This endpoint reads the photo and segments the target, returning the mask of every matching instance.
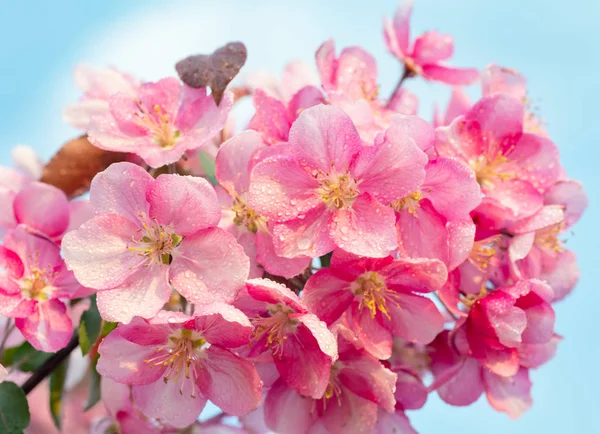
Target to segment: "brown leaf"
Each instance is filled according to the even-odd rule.
[[[92,180],[96,174],[104,170],[113,163],[123,161],[127,158],[127,154],[107,151],[94,147],[87,139],[85,135],[68,142],[59,150],[45,166],[40,181],[54,186],[62,190],[70,198],[80,196],[88,191]]]
[[[176,65],[176,70],[179,76],[184,83],[193,88],[198,88],[208,86],[211,88],[213,97],[217,105],[219,105],[225,90],[227,86],[231,81],[239,72],[241,68],[245,63],[247,56],[247,50],[243,43],[239,42],[232,42],[218,49],[213,53],[209,55],[196,55],[190,56],[180,61]]]

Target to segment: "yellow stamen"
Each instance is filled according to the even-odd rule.
[[[423,197],[420,191],[416,191],[408,195],[403,198],[395,200],[390,205],[397,213],[406,208],[408,212],[415,217],[417,217],[416,214],[417,211],[420,207],[420,201]]]
[[[153,135],[153,139],[159,147],[167,149],[172,148],[176,144],[180,137],[181,133],[174,127],[173,123],[168,114],[162,112],[162,108],[157,104],[153,106],[152,111],[148,111],[139,100],[134,100],[135,104],[137,105],[138,111],[134,113],[134,122],[138,125],[149,130]]]
[[[266,336],[265,346],[271,349],[273,356],[281,357],[283,353],[284,342],[288,338],[288,334],[293,333],[299,324],[297,320],[290,318],[289,315],[294,313],[293,309],[287,306],[280,304],[268,306],[267,312],[269,316],[265,317],[256,317],[251,319],[254,329],[252,339],[254,341],[258,341],[262,339]]]
[[[373,319],[379,311],[389,319],[390,317],[387,303],[388,301],[398,305],[397,301],[399,296],[396,292],[388,290],[382,277],[377,272],[369,271],[358,277],[356,281],[352,283],[351,288],[354,294],[361,297],[359,307],[360,309],[367,308],[370,312]]]
[[[315,175],[320,184],[319,192],[322,200],[328,207],[338,209],[345,209],[350,207],[359,194],[357,182],[348,172],[343,174],[331,173],[324,173],[320,171]]]

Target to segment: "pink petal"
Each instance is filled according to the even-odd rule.
[[[283,303],[288,306],[292,307],[295,312],[303,313],[307,312],[299,297],[286,286],[268,279],[260,278],[246,281],[246,290],[249,296],[262,303],[273,304]]]
[[[127,218],[133,222],[137,222],[142,213],[148,215],[149,205],[146,200],[146,193],[153,182],[153,178],[142,168],[134,164],[124,162],[113,164],[108,168],[94,177],[90,190],[90,201],[95,210],[96,214],[117,214]]]
[[[261,403],[261,395],[262,383],[255,368],[253,363],[217,346],[212,346],[205,351],[206,358],[201,360],[205,378],[199,380],[198,386],[207,397],[217,406],[228,414],[239,416],[246,414],[256,409]],[[208,384],[200,381],[210,379]]]
[[[577,222],[588,205],[588,199],[583,189],[582,185],[579,181],[569,180],[558,182],[546,190],[544,200],[544,204],[557,204],[565,207],[565,221],[567,228]]]
[[[319,185],[314,177],[290,157],[282,156],[266,159],[256,165],[252,171],[248,200],[250,206],[261,214],[275,222],[285,221],[307,213],[323,204],[316,192]]]
[[[450,125],[453,121],[453,120],[459,116],[466,114],[469,110],[471,108],[472,104],[468,96],[459,88],[453,88],[450,100],[445,114],[444,121],[444,125]]]
[[[551,267],[545,268],[539,278],[548,282],[552,288],[554,293],[554,301],[558,301],[561,300],[569,294],[577,283],[580,276],[580,271],[577,262],[576,254],[569,250],[566,250],[559,253]]]
[[[334,75],[337,67],[336,62],[334,41],[331,39],[322,44],[317,50],[315,55],[317,68],[322,85],[326,88],[334,86]]]
[[[562,338],[555,334],[548,342],[541,344],[522,344],[519,348],[519,358],[521,366],[528,368],[537,368],[544,364],[554,357],[558,344]]]
[[[391,317],[390,323],[393,334],[403,338],[409,341],[424,344],[430,343],[444,327],[444,319],[434,303],[429,299],[415,295],[411,295],[404,293],[399,293],[397,298],[387,300],[389,314]]]
[[[434,30],[426,32],[417,38],[414,44],[412,57],[417,65],[434,64],[446,60],[452,56],[454,49],[454,43],[452,37],[449,35],[443,35]]]
[[[151,218],[156,218],[161,225],[172,227],[177,234],[183,236],[191,235],[203,229],[217,225],[221,217],[221,210],[215,191],[208,181],[202,178],[190,176],[168,175],[164,174],[159,176],[146,192],[146,199],[150,205],[149,214]]]
[[[73,332],[73,325],[67,313],[65,305],[61,301],[54,299],[37,303],[37,308],[32,315],[22,318],[15,318],[15,324],[19,330],[31,345],[38,350],[45,352],[55,352],[63,348],[68,344]]]
[[[392,353],[392,333],[388,324],[384,325],[383,314],[377,311],[377,315],[373,318],[370,311],[364,308],[360,308],[359,302],[355,302],[352,306],[351,315],[348,321],[351,329],[362,343],[367,351],[379,359],[384,360],[389,358]]]
[[[302,295],[302,299],[310,311],[314,313],[329,325],[336,321],[350,306],[355,297],[350,288],[351,282],[341,279],[330,268],[320,270],[311,276],[306,283]]]
[[[468,68],[457,68],[449,67],[438,64],[427,64],[422,66],[423,74],[424,78],[430,80],[439,81],[451,85],[468,85],[473,83],[479,78],[479,74],[476,69]]]
[[[165,382],[160,379],[144,385],[134,385],[132,388],[132,396],[136,407],[146,416],[150,418],[160,419],[177,428],[184,428],[190,425],[196,421],[206,404],[207,400],[205,396],[199,395],[197,389],[194,396],[191,396],[194,390],[193,382],[187,379],[182,382],[171,379]]]
[[[515,70],[498,66],[499,65],[491,64],[481,73],[482,89],[482,94],[485,96],[498,92],[508,94],[520,100],[524,100],[526,96],[526,81],[525,77]]]
[[[8,249],[4,246],[0,245],[0,286],[4,287],[5,285],[10,286],[5,289],[11,289],[15,280],[21,278],[25,270],[23,263],[18,254],[11,250]]]
[[[366,400],[351,392],[343,389],[341,397],[341,404],[328,406],[326,411],[322,417],[324,428],[319,434],[354,434],[369,433],[373,432],[377,419],[377,414],[378,406],[370,401]]]
[[[399,5],[394,16],[393,23],[388,20],[385,23],[384,34],[387,47],[390,52],[400,58],[402,58],[409,52],[410,34],[410,19],[412,12],[413,4],[413,0],[403,0]]]
[[[290,100],[287,109],[288,119],[295,120],[302,111],[306,109],[326,102],[323,93],[320,88],[313,86],[305,86],[297,91]]]
[[[347,47],[342,50],[337,61],[335,78],[336,80],[336,89],[353,99],[358,99],[368,97],[377,92],[377,68],[375,58],[368,52],[360,47]]]
[[[318,105],[304,110],[293,124],[289,134],[289,141],[290,151],[301,164],[312,169],[319,169],[328,174],[334,168],[339,173],[345,172],[348,168],[353,157],[361,150],[363,145],[354,125],[348,115],[340,109],[327,105]]]
[[[496,410],[505,412],[513,419],[520,417],[525,411],[531,407],[532,403],[530,391],[531,387],[531,382],[529,378],[529,370],[525,368],[521,368],[516,375],[509,377],[503,377],[484,370],[484,380],[486,388],[486,395],[491,406]]]
[[[98,349],[100,356],[97,366],[98,373],[120,383],[134,385],[150,384],[162,377],[166,367],[160,365],[154,366],[144,361],[156,357],[157,353],[157,347],[139,345],[128,340],[121,336],[119,327],[104,338]]]
[[[230,305],[220,302],[216,302],[209,305],[198,308],[194,311],[195,323],[195,329],[211,344],[229,348],[236,348],[246,344],[249,342],[252,329],[250,322],[243,312]]]
[[[232,235],[219,228],[208,228],[184,239],[173,254],[173,261],[169,268],[169,277],[173,287],[189,301],[201,305],[205,305],[215,301],[231,302],[242,287],[249,272],[249,260],[240,246]]]
[[[439,260],[422,258],[418,259],[407,258],[394,260],[391,264],[381,269],[379,273],[385,278],[386,286],[391,289],[398,290],[407,290],[426,293],[438,290],[443,286],[448,277],[446,266]]]
[[[16,145],[12,147],[11,154],[12,159],[16,167],[24,173],[29,179],[34,180],[40,179],[44,165],[45,165],[41,158],[32,147],[24,145]]]
[[[97,293],[97,305],[103,319],[115,322],[129,323],[135,315],[145,318],[153,318],[169,299],[171,291],[167,278],[167,268],[156,265],[146,268],[141,268],[127,279],[115,289],[108,289]]]
[[[279,379],[269,391],[264,404],[265,420],[267,426],[275,432],[283,434],[306,434],[313,423],[312,412],[314,401],[299,394],[294,389],[287,387],[283,381]]]
[[[129,276],[144,262],[145,258],[128,249],[131,239],[138,229],[135,224],[123,217],[114,215],[99,215],[83,224],[79,229],[70,232],[62,239],[62,252],[69,268],[73,270],[77,279],[83,286],[99,289],[105,289],[112,288],[120,284]]]
[[[292,258],[300,256],[318,257],[330,252],[334,249],[336,245],[329,234],[329,222],[332,214],[322,206],[306,214],[304,218],[299,218],[282,223],[273,226],[273,240],[276,254],[285,257]]]
[[[65,230],[65,234],[66,233],[79,228],[82,224],[94,217],[94,211],[92,206],[88,199],[81,199],[79,200],[69,202],[70,216],[69,223],[69,227]]]
[[[397,410],[391,414],[379,409],[377,421],[373,434],[388,434],[391,432],[397,434],[419,434],[412,427],[408,418],[402,410]]]
[[[482,369],[477,361],[472,358],[467,358],[460,362],[460,367],[453,377],[437,389],[438,394],[443,401],[451,405],[462,406],[470,405],[478,399],[484,391],[484,387],[482,375]]]
[[[486,196],[483,203],[495,209],[498,215],[510,220],[518,220],[532,215],[539,211],[543,205],[543,197],[536,188],[528,182],[517,179],[511,179],[503,181],[497,182],[491,188],[485,188],[484,192]]]
[[[476,227],[471,218],[460,222],[451,222],[447,223],[446,227],[448,235],[449,254],[448,269],[450,271],[462,264],[468,257],[472,249],[475,235]]]
[[[52,238],[57,237],[64,233],[69,224],[69,205],[66,195],[60,190],[50,185],[34,182],[27,184],[15,197],[13,205],[16,222],[23,224]]]
[[[248,190],[250,181],[249,176],[251,164],[254,155],[265,147],[259,134],[252,131],[245,131],[236,135],[222,144],[217,155],[215,169],[217,181],[231,194],[236,191],[239,194]]]
[[[394,370],[398,376],[395,395],[397,401],[403,409],[410,410],[414,410],[422,408],[424,406],[428,396],[428,391],[419,376],[411,372],[404,369],[400,369],[398,370]]]
[[[417,147],[414,140],[407,134],[408,126],[404,119],[398,117],[398,126],[393,122],[391,127],[386,131],[385,136],[379,136],[375,141],[374,146],[364,147],[354,162],[352,172],[355,178],[362,180],[359,187],[361,192],[367,192],[382,202],[387,203],[405,196],[416,190],[424,180],[425,176],[424,168],[427,163],[427,155]]]
[[[277,255],[274,248],[273,239],[271,235],[261,231],[256,234],[256,246],[257,252],[256,259],[258,263],[262,265],[265,270],[271,274],[287,278],[291,278],[300,274],[310,265],[311,258],[305,256],[301,256],[297,258],[284,258]]]
[[[334,215],[330,227],[330,235],[338,247],[346,251],[359,255],[371,257],[384,257],[389,255],[390,251],[397,247],[397,239],[395,229],[395,215],[391,208],[383,205],[378,201],[367,194],[363,194],[354,201],[351,208],[338,210]]]
[[[326,324],[315,315],[311,314],[306,314],[297,317],[304,327],[310,331],[316,340],[320,350],[334,361],[338,358],[337,342],[334,336],[328,329]]]
[[[287,142],[291,123],[288,117],[286,106],[279,100],[269,96],[261,89],[257,89],[253,95],[253,102],[255,109],[255,113],[249,124],[249,128],[260,133],[265,143],[270,144],[275,144],[281,142]]]
[[[540,190],[545,189],[555,183],[558,179],[562,170],[558,149],[552,141],[545,137],[539,135],[528,133],[524,133],[513,149],[509,153],[508,157],[519,177],[519,178],[529,182]]]
[[[161,346],[167,342],[172,331],[168,325],[164,324],[153,324],[140,317],[135,317],[130,323],[119,327],[119,332],[121,337],[133,343],[144,346]]]
[[[404,88],[400,88],[395,92],[389,100],[386,107],[391,110],[403,115],[416,115],[417,111],[418,111],[419,101],[416,95],[408,90]],[[415,137],[415,140],[420,148],[423,149],[419,144]]]
[[[455,159],[440,157],[429,162],[425,168],[426,177],[421,189],[437,211],[450,221],[457,221],[469,218],[469,213],[481,203],[481,191],[473,170],[463,162]]]
[[[521,220],[511,226],[510,231],[516,234],[523,234],[540,230],[541,229],[558,224],[564,219],[564,214],[562,206],[558,205],[545,205],[537,213],[530,217]]]

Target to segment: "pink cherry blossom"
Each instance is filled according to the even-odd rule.
[[[284,382],[301,394],[317,399],[322,397],[326,390],[331,367],[338,356],[335,338],[320,319],[308,311],[300,299],[285,286],[266,279],[251,279],[246,282],[246,292],[242,292],[235,305],[248,315],[254,328],[249,356],[254,357],[268,350],[273,354],[274,362]]]
[[[248,202],[252,209],[267,217],[273,224],[275,252],[283,257],[308,256],[320,256],[338,247],[355,254],[385,258],[397,245],[394,227],[394,212],[388,205],[391,201],[414,191],[424,178],[424,169],[427,157],[416,145],[414,140],[405,134],[381,134],[372,146],[364,146],[353,124],[346,114],[333,107],[321,105],[305,110],[291,128],[287,153],[266,158],[254,167],[251,174]]]
[[[193,316],[163,311],[150,321],[137,318],[127,325],[121,325],[104,339],[99,348],[100,358],[97,368],[99,373],[119,383],[131,385],[133,401],[136,407],[148,417],[161,419],[178,428],[183,428],[193,423],[209,400],[229,414],[242,415],[254,410],[261,402],[261,381],[252,363],[240,357],[229,349],[248,343],[251,331],[250,323],[244,314],[231,306],[219,302],[196,310]]]
[[[175,175],[160,175],[156,180],[140,167],[129,163],[119,163],[112,165],[94,178],[90,192],[90,200],[96,215],[80,227],[66,235],[62,243],[65,260],[79,281],[86,286],[100,290],[97,296],[98,307],[104,319],[111,321],[129,322],[135,315],[150,318],[156,314],[168,300],[171,294],[171,286],[192,303],[204,305],[214,301],[232,301],[248,276],[249,260],[232,235],[217,227],[221,212],[215,191],[205,179]]]
[[[73,325],[69,315],[69,308],[64,302],[72,298],[81,287],[75,279],[72,272],[68,271],[60,255],[60,248],[52,242],[42,237],[30,233],[21,226],[5,235],[4,246],[0,246],[0,257],[2,272],[0,276],[0,314],[15,319],[16,326],[26,339],[37,349],[47,352],[57,351],[67,345],[73,332]]]
[[[453,85],[465,85],[473,83],[478,77],[478,72],[474,69],[463,69],[446,66],[443,62],[451,57],[454,51],[454,43],[451,35],[442,35],[435,31],[429,31],[418,37],[411,46],[410,41],[410,19],[412,14],[413,0],[403,0],[396,12],[393,21],[388,19],[384,20],[384,36],[388,51],[404,63],[406,70],[413,75],[420,75],[429,80],[438,81]]]
[[[119,71],[114,68],[96,68],[86,64],[82,64],[77,67],[74,72],[74,77],[76,85],[84,93],[77,103],[67,107],[63,112],[63,119],[76,128],[87,130],[91,120],[95,116],[108,114],[110,111],[109,101],[110,97],[118,93],[134,98],[141,85],[140,81],[132,76]]]
[[[110,111],[106,114],[94,116],[91,120],[88,133],[90,141],[100,148],[111,151],[126,152],[137,154],[150,166],[156,168],[178,161],[186,151],[197,149],[208,143],[225,125],[229,111],[233,103],[233,95],[227,92],[218,107],[215,103],[212,96],[207,93],[207,88],[193,89],[181,84],[177,78],[166,78],[154,83],[152,82],[142,84],[134,96],[119,92],[108,99]]]
[[[541,192],[557,180],[560,170],[558,151],[556,147],[549,139],[533,134],[523,132],[523,104],[507,94],[495,94],[483,98],[464,115],[456,118],[449,127],[441,127],[436,130],[436,152],[441,156],[461,159],[470,165],[475,172],[484,196],[484,204],[497,210],[505,219],[514,220],[530,216],[539,210],[543,204],[543,196]]]
[[[247,194],[249,187],[249,173],[259,157],[260,152],[266,149],[259,134],[253,131],[247,131],[237,135],[223,144],[220,149],[216,162],[216,178],[227,193],[227,197],[220,197],[223,209],[223,217],[219,225],[232,233],[244,248],[252,263],[251,277],[262,277],[263,269],[272,274],[290,278],[299,274],[310,264],[310,258],[301,256],[294,258],[284,258],[277,255],[274,250],[271,229],[267,219],[248,206],[247,199]]]
[[[432,259],[395,259],[391,256],[380,259],[354,257],[335,251],[332,258],[331,268],[322,269],[310,277],[304,289],[303,298],[309,309],[330,325],[347,311],[351,321],[351,327],[360,339],[367,350],[380,359],[386,359],[391,356],[392,346],[392,336],[398,336],[413,342],[430,343],[443,328],[444,319],[433,302],[417,293],[428,293],[439,289],[445,283],[447,276],[446,268],[442,262]]]
[[[337,336],[340,358],[331,368],[326,391],[321,399],[307,399],[294,390],[287,387],[283,381],[277,382],[270,390],[265,401],[265,420],[269,428],[275,432],[283,434],[298,434],[308,432],[349,433],[372,433],[377,420],[378,408],[391,413],[395,412],[395,400],[394,396],[396,375],[386,368],[360,345],[360,341],[342,326],[337,328]],[[289,417],[294,417],[291,424]]]

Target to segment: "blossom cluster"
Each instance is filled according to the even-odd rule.
[[[72,200],[56,187],[39,181],[42,163],[26,149],[18,148],[19,169],[1,168],[0,177],[1,234],[0,314],[11,319],[22,336],[37,350],[54,353],[68,344],[91,295],[104,322],[119,325],[96,343],[97,371],[102,377],[106,417],[97,427],[128,433],[176,432],[193,425],[202,432],[305,433],[414,433],[405,412],[422,408],[431,392],[452,405],[470,405],[484,393],[492,407],[516,419],[532,405],[529,372],[550,360],[562,338],[555,332],[554,304],[569,294],[580,277],[575,257],[563,241],[588,204],[580,183],[568,177],[542,121],[531,111],[524,77],[516,71],[491,64],[482,71],[446,66],[455,46],[451,36],[429,31],[410,42],[411,1],[405,1],[384,25],[384,43],[405,71],[388,100],[379,94],[376,60],[358,45],[337,51],[332,39],[322,44],[315,53],[317,76],[305,64],[290,63],[281,79],[250,74],[243,84],[255,111],[242,132],[236,132],[232,115],[237,98],[229,89],[217,105],[207,87],[192,88],[171,77],[148,83],[114,69],[77,68],[75,80],[84,93],[79,102],[65,110],[65,120],[86,133],[91,144],[105,151],[127,153],[126,161],[114,163],[93,178],[88,199]],[[418,98],[403,85],[415,77],[453,86],[448,108],[428,121],[417,115]],[[203,424],[197,421],[208,400],[238,421],[232,425],[221,417]],[[481,97],[473,103],[459,86],[481,83]],[[214,178],[202,158],[214,162]],[[8,374],[0,364],[0,381]]]

